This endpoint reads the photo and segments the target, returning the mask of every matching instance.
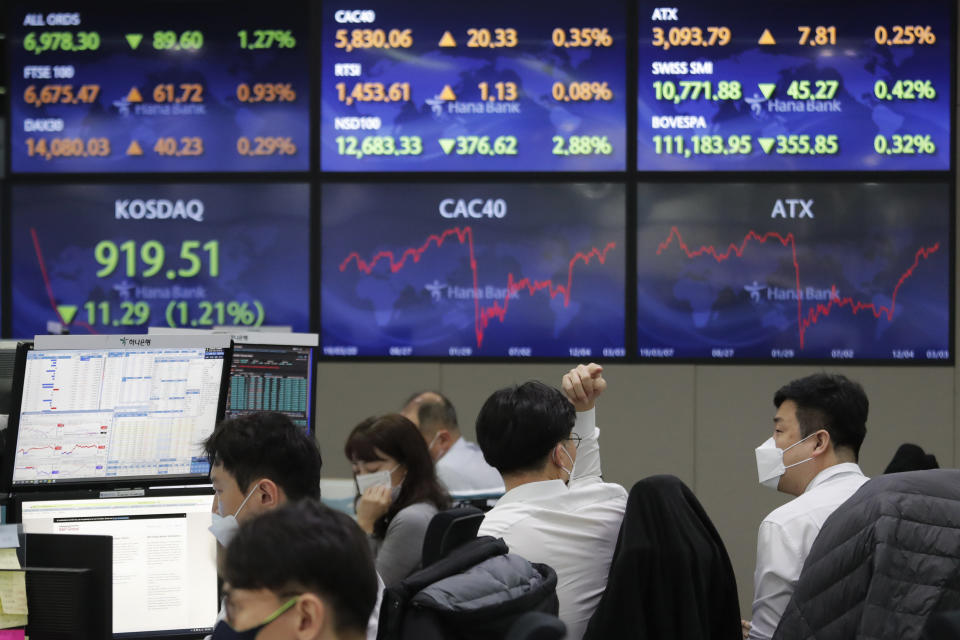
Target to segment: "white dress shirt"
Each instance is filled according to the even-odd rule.
[[[444,485],[454,499],[467,498],[471,495],[502,495],[505,489],[502,477],[496,469],[487,464],[478,445],[460,437],[436,463],[436,471],[438,478]]]
[[[752,609],[750,640],[767,640],[772,637],[791,597],[805,561],[815,540],[827,518],[869,480],[856,463],[842,463],[826,468],[815,476],[802,494],[769,514],[760,525],[758,537],[756,569],[754,579],[755,594]]]
[[[508,491],[486,515],[477,534],[503,538],[511,551],[532,562],[548,564],[556,571],[558,578],[559,617],[567,625],[567,640],[580,640],[603,594],[626,505],[627,492],[621,485],[602,482],[598,439],[600,430],[595,427],[595,410],[578,413],[574,432],[582,437],[569,485],[557,480],[526,483]]]

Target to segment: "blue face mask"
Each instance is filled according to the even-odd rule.
[[[212,640],[254,640],[261,630],[273,622],[296,604],[299,596],[294,596],[272,614],[261,624],[253,628],[243,631],[236,631],[224,620],[220,621],[214,629],[212,636]]]

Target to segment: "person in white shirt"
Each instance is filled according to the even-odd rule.
[[[602,482],[598,430],[595,426],[595,403],[606,387],[600,365],[591,364],[576,367],[563,377],[564,393],[536,381],[495,391],[484,404],[477,418],[477,439],[487,461],[502,473],[507,492],[486,515],[477,534],[503,538],[510,550],[532,562],[549,564],[558,575],[559,618],[566,624],[568,640],[580,640],[603,594],[626,505],[627,492],[621,485]]]
[[[772,637],[794,590],[807,556],[826,519],[868,480],[857,464],[860,448],[865,437],[869,402],[861,386],[843,376],[820,373],[793,381],[779,389],[775,395],[774,435],[756,449],[759,482],[763,485],[797,497],[769,514],[759,527],[752,613],[752,620],[743,622],[744,637],[753,640],[766,640]]]
[[[505,492],[503,480],[499,472],[486,462],[479,447],[461,436],[455,409],[449,399],[436,391],[426,391],[412,395],[400,413],[417,425],[435,463],[437,477],[444,485],[454,500],[463,500],[478,496],[487,497],[491,496],[498,497]]]

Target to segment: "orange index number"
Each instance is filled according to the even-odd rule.
[[[804,25],[797,28],[800,33],[799,44],[804,45],[816,46],[835,45],[837,32],[835,26],[819,26],[813,27]]]
[[[653,46],[667,50],[672,47],[693,46],[709,47],[714,46],[725,46],[731,41],[732,33],[728,27],[722,26],[709,26],[705,28],[697,27],[671,27],[667,29],[660,27],[653,27],[652,32],[653,36],[652,41]]]
[[[492,31],[485,28],[467,28],[468,40],[467,47],[474,48],[511,48],[517,46],[518,42],[518,37],[517,30],[512,28],[496,28]]]
[[[199,103],[203,102],[203,86],[198,83],[182,83],[178,85],[170,84],[162,84],[158,85],[154,88],[153,95],[154,102],[161,103]]]
[[[178,140],[173,137],[162,137],[157,139],[153,149],[158,155],[175,157],[190,156],[198,156],[203,154],[203,140],[199,137],[182,137]]]

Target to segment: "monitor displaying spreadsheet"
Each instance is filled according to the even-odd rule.
[[[12,478],[13,485],[80,483],[143,478],[206,478],[210,467],[202,451],[202,442],[213,431],[221,404],[225,349],[199,346],[172,347],[65,349],[34,350],[27,353],[24,380],[16,437]]]

